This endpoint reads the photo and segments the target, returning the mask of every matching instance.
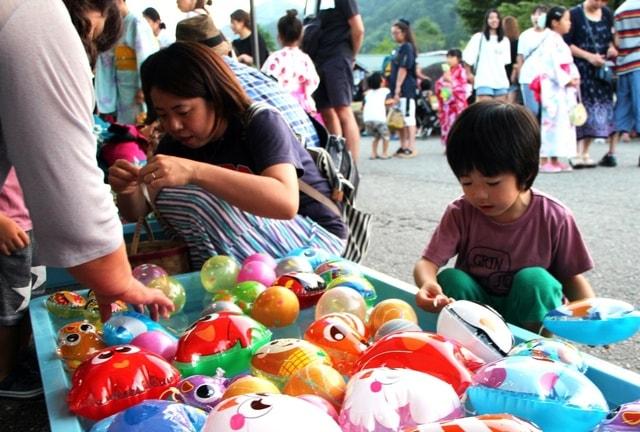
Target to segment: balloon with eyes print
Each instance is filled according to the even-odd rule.
[[[144,400],[159,398],[167,389],[177,384],[180,378],[179,372],[161,357],[155,354],[144,351],[137,347],[130,345],[121,345],[104,349],[92,356],[79,366],[72,378],[71,388],[67,397],[67,401],[70,411],[74,414],[94,420],[99,420],[132,406]]]
[[[81,321],[68,324],[58,330],[58,345],[57,352],[64,362],[66,367],[70,370],[74,370],[85,360],[90,356],[106,347],[102,339],[95,326],[87,321]]]
[[[223,431],[236,432],[301,432],[341,432],[340,427],[327,413],[320,408],[302,399],[286,395],[276,394],[245,394],[228,399],[216,406],[207,419],[203,432],[219,432]]]
[[[404,428],[402,432],[480,432],[543,432],[533,424],[509,414],[489,414],[472,417],[468,417],[447,421],[418,426],[414,427]]]
[[[610,412],[602,423],[598,427],[594,432],[636,432],[640,431],[640,400],[636,400],[636,401],[623,404],[617,407]]]
[[[378,432],[397,431],[404,427],[413,426],[461,417],[465,414],[458,397],[451,385],[433,376],[420,372],[407,369],[381,368],[363,370],[354,375],[349,381],[339,420],[343,432]]]
[[[271,338],[271,332],[263,325],[248,316],[232,313],[222,312],[203,316],[190,326],[179,339],[174,364],[180,371],[184,377],[198,374],[213,376],[218,368],[222,368],[230,377],[248,369],[252,355],[262,346],[268,343]]]
[[[178,384],[171,392],[171,399],[196,407],[208,412],[222,400],[222,397],[228,387],[230,380],[224,377],[224,370],[218,369],[215,376],[195,375],[182,379]]]

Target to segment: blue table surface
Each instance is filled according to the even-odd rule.
[[[82,432],[90,429],[91,423],[74,416],[67,410],[66,397],[71,384],[69,377],[56,353],[57,330],[69,320],[64,321],[51,316],[45,306],[46,297],[39,297],[31,301],[30,310],[34,336],[43,383],[48,414],[52,432]],[[595,357],[585,354],[589,367],[586,374],[602,391],[611,407],[627,402],[640,399],[640,375],[609,363]],[[206,302],[205,293],[201,286],[199,272],[175,276],[187,289],[187,302],[183,312],[162,323],[166,326],[178,330],[182,329],[198,317]],[[379,301],[389,298],[398,298],[413,304],[416,287],[365,267],[360,267],[364,274],[376,289]],[[273,329],[273,338],[293,337],[301,338],[305,327],[313,321],[312,308],[302,311],[296,324],[285,328]],[[436,322],[436,315],[418,311],[419,325],[426,330],[435,330]],[[512,325],[511,328],[518,343],[539,336]]]

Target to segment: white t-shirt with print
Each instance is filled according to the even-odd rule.
[[[483,33],[476,33],[472,37],[463,51],[463,61],[472,67],[478,60],[474,82],[474,88],[485,87],[496,89],[508,88],[510,84],[506,73],[505,66],[511,63],[510,41],[506,36],[499,43],[496,35],[491,35],[489,41],[485,38]],[[477,55],[480,48],[480,56]]]
[[[538,74],[535,66],[532,60],[535,56],[532,56],[532,52],[540,46],[543,40],[543,36],[547,33],[543,31],[537,31],[532,28],[530,28],[522,32],[518,40],[518,46],[517,51],[518,55],[522,55],[525,60],[519,74],[519,84],[530,84]]]

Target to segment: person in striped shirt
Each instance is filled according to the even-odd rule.
[[[627,0],[614,12],[615,42],[618,49],[618,56],[616,60],[616,71],[618,78],[616,94],[617,100],[614,112],[615,134],[613,143],[617,143],[621,135],[637,130],[640,125],[640,0]]]

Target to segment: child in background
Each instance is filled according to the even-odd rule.
[[[452,125],[463,110],[468,107],[467,98],[467,74],[462,64],[462,52],[458,49],[452,49],[447,52],[447,64],[443,65],[443,75],[436,82],[435,89],[439,104],[439,118],[441,129],[441,143],[446,147],[447,138]]]
[[[583,273],[593,268],[593,262],[570,210],[560,202],[532,187],[538,171],[540,132],[536,119],[525,107],[492,101],[474,103],[461,114],[450,132],[447,147],[447,161],[462,187],[463,196],[450,203],[414,270],[415,281],[419,288],[416,298],[417,305],[430,312],[437,312],[456,299],[466,299],[489,305],[501,313],[507,321],[533,331],[538,331],[546,313],[562,304],[563,295],[572,301],[595,296],[592,288]],[[457,255],[455,267],[439,271],[450,259]]]
[[[368,134],[373,135],[372,152],[370,159],[388,159],[392,156],[388,155],[389,139],[390,135],[386,119],[386,105],[393,104],[393,100],[389,99],[390,91],[385,85],[381,72],[374,72],[367,79],[368,90],[364,93],[363,112],[363,119]],[[378,144],[382,139],[382,156],[378,155]]]
[[[19,399],[28,399],[41,395],[43,391],[37,366],[31,366],[19,360],[20,353],[26,351],[31,335],[31,326],[27,311],[33,287],[32,280],[32,258],[33,250],[31,232],[32,226],[29,214],[24,202],[24,198],[14,169],[11,169],[0,192],[0,345],[0,397]]]

